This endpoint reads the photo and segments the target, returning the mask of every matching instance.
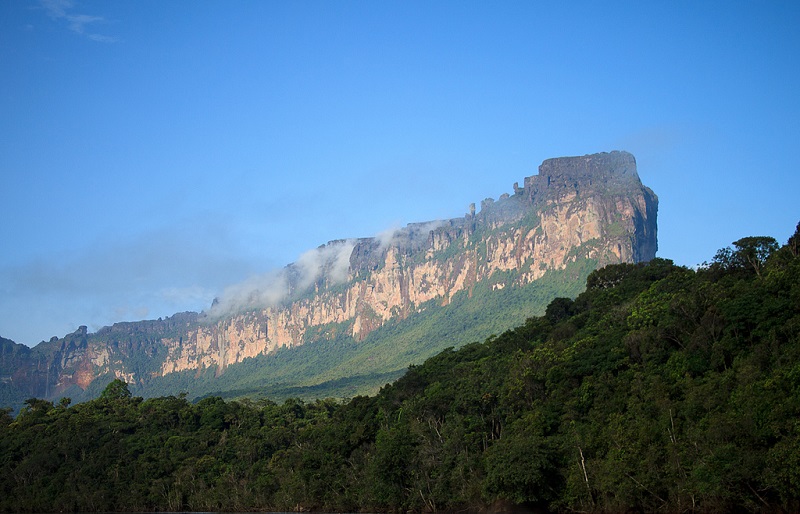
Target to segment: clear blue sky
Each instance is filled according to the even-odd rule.
[[[203,310],[226,286],[286,265],[305,251],[333,239],[368,236],[411,222],[463,216],[470,203],[509,192],[546,158],[624,149],[636,155],[641,179],[659,195],[659,255],[689,266],[711,259],[716,250],[745,235],[770,235],[785,243],[800,219],[797,153],[800,137],[800,2],[692,2],[248,1],[153,1],[7,0],[0,3],[0,181],[3,213],[0,228],[0,335],[30,345],[88,324],[91,331],[113,322],[167,316],[182,310]]]

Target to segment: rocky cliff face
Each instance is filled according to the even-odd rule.
[[[634,157],[624,151],[546,160],[540,167],[538,175],[525,178],[523,188],[514,183],[513,193],[482,201],[478,213],[473,205],[463,218],[411,225],[381,237],[330,242],[280,272],[257,288],[245,288],[225,295],[204,315],[187,313],[164,320],[118,324],[89,335],[83,327],[73,334],[41,344],[28,353],[3,347],[3,358],[15,362],[13,375],[3,368],[3,379],[34,396],[57,397],[75,386],[85,389],[96,377],[113,375],[132,384],[178,371],[214,368],[222,374],[227,366],[251,357],[342,333],[359,340],[391,319],[403,319],[431,301],[446,305],[457,292],[471,290],[477,283],[490,280],[494,289],[523,285],[539,279],[547,270],[560,269],[579,259],[591,259],[601,266],[609,263],[646,261],[654,257],[657,249],[656,228],[657,196],[639,180]]]

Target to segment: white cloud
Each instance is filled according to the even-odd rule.
[[[220,297],[215,300],[208,313],[210,319],[218,319],[244,310],[256,308],[264,308],[276,305],[287,297],[290,289],[287,275],[285,270],[273,271],[254,276],[242,282],[226,287]]]
[[[379,250],[383,250],[391,244],[400,228],[398,227],[392,227],[388,229],[380,232],[375,236],[379,244]]]
[[[440,220],[436,220],[427,222],[410,224],[404,228],[393,227],[378,233],[375,237],[379,244],[379,252],[385,249],[389,246],[396,243],[399,238],[409,238],[414,239],[422,237],[426,239],[429,233],[444,225],[446,221]]]
[[[89,27],[98,24],[107,23],[105,17],[85,14],[78,14],[71,12],[74,7],[72,0],[40,0],[40,4],[50,18],[66,22],[69,30],[75,33],[97,42],[116,42],[117,38],[91,31]]]
[[[293,292],[300,293],[306,290],[315,282],[324,276],[330,284],[342,283],[349,278],[350,257],[355,247],[354,240],[336,241],[304,253],[292,264],[278,271],[272,271],[254,276],[244,281],[227,287],[213,305],[208,313],[211,319],[218,319],[245,310],[272,307],[290,298]]]
[[[73,4],[70,0],[41,0],[40,3],[50,17],[56,19],[65,17],[68,9],[72,8]]]
[[[298,290],[304,290],[312,284],[324,274],[333,283],[341,283],[348,279],[349,259],[355,246],[354,240],[333,242],[305,253],[297,260],[296,267],[300,273],[297,285]]]

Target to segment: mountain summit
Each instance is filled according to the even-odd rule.
[[[195,395],[234,390],[252,394],[271,381],[284,387],[318,387],[323,381],[342,380],[355,375],[373,377],[372,387],[447,346],[458,346],[514,326],[527,316],[541,313],[552,297],[577,295],[591,269],[612,263],[649,261],[657,251],[657,196],[640,182],[634,157],[626,151],[547,159],[537,173],[496,200],[487,198],[460,218],[418,223],[371,238],[335,240],[312,251],[279,272],[227,289],[204,314],[182,313],[163,320],[116,324],[91,334],[85,328],[29,349],[2,339],[2,389],[8,397],[49,397],[90,395],[114,378],[122,378],[136,390],[159,395],[183,390]],[[291,374],[275,363],[292,361],[290,349],[302,349],[305,360],[316,362],[313,372],[294,362]]]

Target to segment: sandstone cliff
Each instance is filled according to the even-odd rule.
[[[470,292],[476,284],[492,280],[491,288],[519,287],[539,279],[548,270],[561,269],[578,259],[590,259],[599,266],[610,263],[648,261],[657,251],[656,226],[657,196],[640,182],[634,157],[622,151],[576,157],[548,159],[540,166],[538,175],[525,178],[522,188],[515,184],[512,193],[482,201],[478,212],[473,205],[463,218],[410,225],[381,237],[331,241],[253,287],[232,288],[205,314],[184,313],[165,320],[116,324],[89,335],[83,326],[75,333],[43,343],[27,353],[4,343],[1,358],[13,366],[3,366],[1,379],[32,396],[57,397],[77,388],[86,389],[96,377],[118,377],[134,384],[179,371],[214,368],[219,375],[229,366],[252,357],[342,334],[361,340],[391,319],[404,319],[430,301],[445,306],[458,292]]]

